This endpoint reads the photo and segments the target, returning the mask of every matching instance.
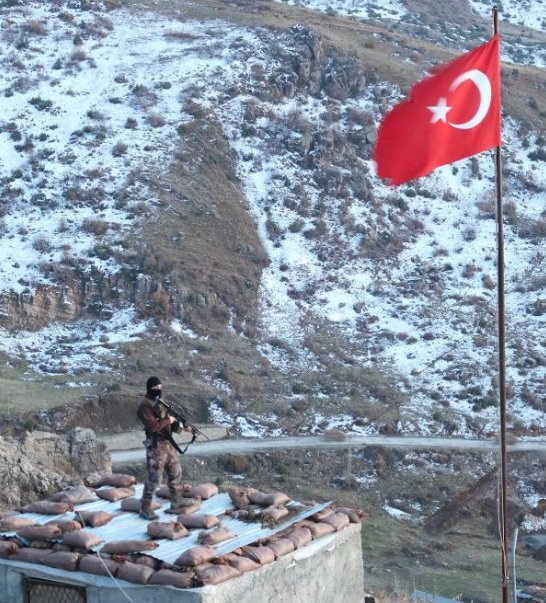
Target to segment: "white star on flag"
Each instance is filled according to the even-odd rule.
[[[436,123],[440,121],[447,123],[446,114],[450,111],[452,107],[447,106],[447,100],[444,96],[438,99],[438,104],[435,106],[427,106],[427,109],[431,111],[433,114],[431,121],[432,124]]]

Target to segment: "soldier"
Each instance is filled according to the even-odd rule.
[[[156,402],[161,395],[162,387],[160,379],[153,375],[146,382],[146,394],[137,411],[137,415],[144,425],[146,437],[145,443],[146,449],[146,463],[147,475],[142,495],[140,516],[148,520],[155,520],[159,517],[150,509],[154,493],[161,481],[164,470],[167,475],[167,484],[169,488],[171,500],[171,508],[176,510],[181,504],[181,496],[178,488],[182,473],[179,458],[180,450],[173,439],[172,433],[178,431],[179,425],[177,419],[165,412],[165,408]],[[184,430],[191,431],[190,427],[183,423]]]

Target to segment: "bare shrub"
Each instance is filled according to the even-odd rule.
[[[120,157],[126,154],[128,150],[128,145],[122,142],[118,142],[113,146],[112,151],[112,155],[115,157]]]
[[[464,267],[462,273],[463,278],[472,278],[476,272],[477,270],[476,265],[471,263],[464,265]]]
[[[437,247],[434,251],[433,253],[433,257],[441,257],[439,256],[445,257],[449,256],[449,251],[444,247]]]
[[[514,201],[509,201],[504,204],[503,210],[503,214],[509,224],[516,225],[518,217],[517,214],[517,207]]]
[[[169,39],[175,39],[187,41],[193,41],[199,38],[198,36],[182,31],[177,31],[171,30],[173,31],[166,32],[163,36]]]
[[[492,279],[490,275],[486,274],[485,273],[482,277],[482,285],[487,289],[491,290],[495,288],[496,284],[494,280]]]
[[[358,108],[349,108],[347,111],[347,117],[348,121],[361,126],[367,126],[371,127],[375,125],[375,120],[373,115],[371,112]]]
[[[301,231],[305,225],[305,221],[300,218],[297,218],[289,225],[288,230],[293,233],[296,233]]]
[[[494,197],[488,197],[481,200],[476,203],[477,208],[480,212],[480,218],[486,218],[495,219],[496,215],[496,205]]]
[[[546,236],[546,217],[541,216],[538,220],[527,219],[518,221],[518,235],[522,238],[527,238],[533,240],[543,240]]]
[[[104,175],[104,170],[101,168],[97,167],[95,168],[91,168],[84,171],[84,174],[87,178],[92,179],[99,179],[103,177]]]
[[[477,235],[476,231],[474,227],[467,227],[463,232],[463,239],[468,242],[475,240]]]
[[[40,111],[48,110],[52,108],[53,104],[52,100],[43,99],[40,97],[32,97],[29,101],[30,104]]]
[[[63,218],[61,218],[57,227],[57,232],[62,233],[67,232],[69,228],[67,221]]]
[[[127,118],[127,119],[124,126],[127,129],[136,129],[138,123],[136,119],[132,118]]]
[[[46,25],[42,22],[37,20],[31,20],[25,23],[23,27],[24,31],[33,35],[42,36],[46,36],[48,32]]]
[[[83,61],[87,58],[87,53],[82,49],[76,49],[71,55],[70,59],[70,63],[74,64]]]
[[[47,253],[52,250],[52,246],[48,239],[43,236],[38,236],[34,238],[32,245],[35,250],[41,253]]]
[[[158,101],[158,97],[156,93],[152,91],[144,85],[138,84],[131,90],[137,102],[137,104],[143,108],[148,108],[155,105]]]
[[[166,121],[165,117],[163,115],[155,113],[151,113],[147,118],[148,123],[151,127],[156,128],[162,127],[165,125]]]
[[[109,227],[108,223],[102,220],[89,219],[85,219],[82,225],[82,230],[85,232],[90,233],[96,236],[100,236],[105,234],[108,231]]]
[[[94,120],[101,120],[101,121],[105,119],[105,115],[102,113],[96,110],[89,110],[87,113],[87,117]]]

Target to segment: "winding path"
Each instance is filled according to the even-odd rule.
[[[223,454],[242,454],[290,449],[348,449],[369,446],[379,446],[391,448],[426,449],[479,450],[495,450],[499,446],[496,440],[406,436],[370,436],[350,435],[342,439],[336,440],[323,436],[306,436],[269,438],[263,439],[255,438],[222,439],[193,443],[185,453],[189,456],[211,456]],[[120,449],[125,438],[123,433],[112,438],[108,444],[111,452],[112,464],[118,465],[144,462],[145,457],[144,448]],[[546,451],[546,439],[534,439],[515,442],[507,445],[507,452]]]

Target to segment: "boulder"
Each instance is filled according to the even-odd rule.
[[[67,434],[58,434],[42,431],[25,432],[18,438],[0,437],[0,510],[16,509],[35,501],[46,497],[69,486],[82,483],[82,476],[94,471],[111,471],[111,459],[105,444],[96,438],[95,433],[89,429],[76,428]]]

